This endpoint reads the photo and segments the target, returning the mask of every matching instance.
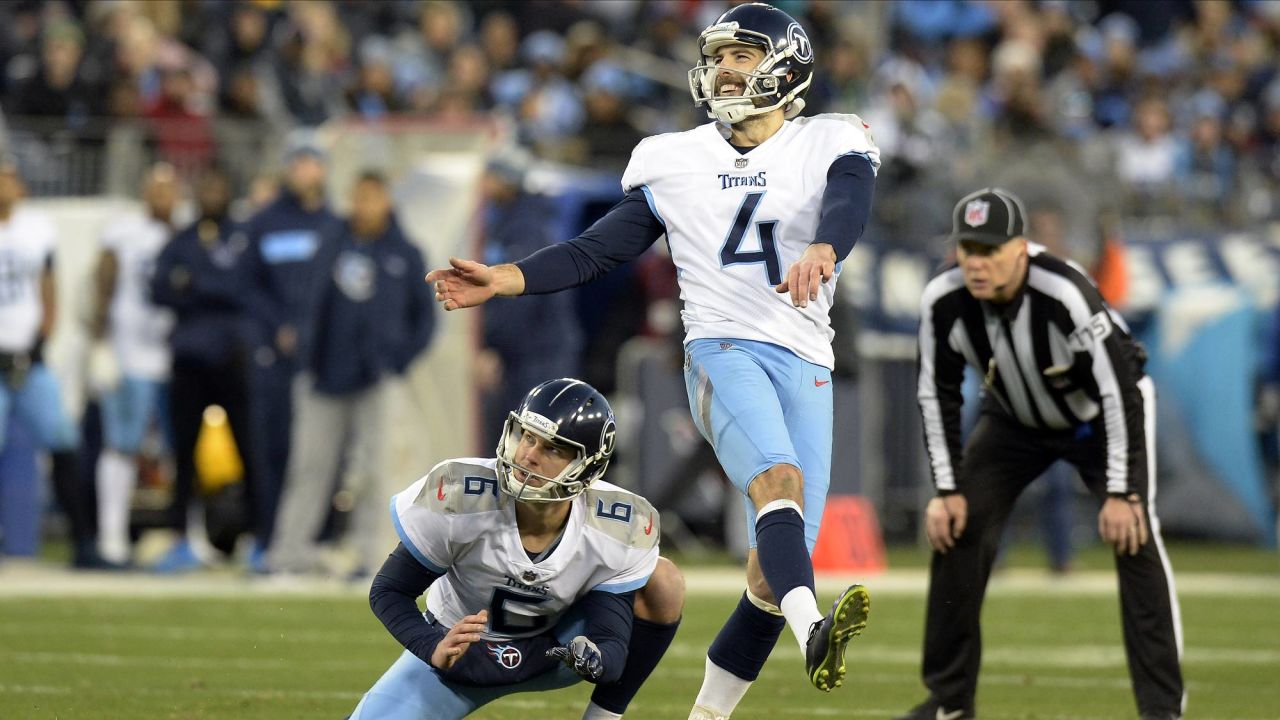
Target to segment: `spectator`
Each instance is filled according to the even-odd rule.
[[[195,111],[193,99],[194,89],[192,73],[187,67],[171,67],[164,70],[160,97],[144,111],[150,123],[153,137],[160,157],[173,165],[182,177],[194,177],[214,161],[215,148],[209,118]]]
[[[347,476],[356,478],[348,488],[356,498],[352,536],[359,547],[357,575],[369,574],[381,560],[376,530],[385,515],[382,462],[386,401],[391,377],[404,374],[414,359],[426,348],[433,329],[433,302],[428,285],[422,281],[426,268],[420,252],[404,235],[393,214],[391,195],[384,176],[368,171],[356,181],[352,201],[352,214],[337,245],[327,247],[316,265],[325,271],[318,279],[318,290],[309,303],[310,315],[292,391],[296,417],[286,480],[275,534],[267,558],[269,568],[276,571],[313,571],[319,559],[315,544],[333,497],[332,480],[345,453]]]
[[[1116,144],[1116,172],[1120,181],[1128,187],[1134,210],[1149,214],[1159,209],[1158,204],[1170,187],[1173,180],[1179,144],[1172,134],[1169,110],[1163,99],[1156,97],[1148,97],[1139,102],[1135,110],[1135,131],[1121,135]]]
[[[623,69],[609,62],[599,62],[584,74],[582,81],[585,104],[586,120],[576,138],[581,144],[581,156],[576,158],[583,164],[595,169],[621,172],[626,166],[632,151],[644,136],[629,114],[632,96],[632,79]]]
[[[81,63],[84,47],[84,37],[80,28],[68,19],[47,27],[42,36],[41,61],[37,72],[16,87],[7,109],[14,115],[61,119],[68,128],[83,129],[89,119],[99,114],[101,110],[97,103],[101,96],[94,81],[83,73]]]
[[[196,480],[195,447],[205,409],[213,404],[224,408],[245,469],[244,481],[252,503],[257,504],[261,486],[256,475],[250,419],[249,369],[251,326],[247,313],[249,301],[242,268],[252,247],[244,231],[228,217],[230,190],[227,176],[217,169],[209,169],[199,179],[196,194],[199,216],[196,222],[176,234],[160,252],[150,284],[154,304],[172,309],[175,319],[169,339],[171,362],[169,413],[173,433],[174,487],[169,510],[169,524],[179,534],[176,543],[153,568],[167,573],[198,569],[202,564],[188,535],[188,512]]]

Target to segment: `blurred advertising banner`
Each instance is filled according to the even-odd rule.
[[[1263,345],[1280,291],[1280,246],[1259,235],[1235,234],[1226,236],[1170,237],[1131,237],[1127,239],[1131,294],[1125,313],[1150,354],[1148,371],[1159,388],[1158,435],[1159,509],[1165,528],[1181,533],[1276,544],[1275,505],[1253,420],[1254,391],[1261,358],[1269,352]]]

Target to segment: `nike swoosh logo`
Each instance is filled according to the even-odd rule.
[[[439,483],[437,494],[437,500],[441,501],[445,500],[446,496],[444,490],[444,479],[442,478]]]
[[[651,535],[653,527],[653,515],[650,515],[648,524],[644,531],[644,535]]]
[[[814,383],[816,387],[822,387],[830,383],[830,380],[820,380],[815,377]],[[945,720],[951,720],[949,718]]]
[[[936,720],[959,720],[964,714],[964,710],[960,709],[948,712],[944,711],[943,708],[939,707],[936,712],[935,716]]]

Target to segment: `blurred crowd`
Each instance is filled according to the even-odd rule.
[[[253,162],[262,127],[314,126],[340,119],[379,121],[401,116],[459,122],[494,116],[510,121],[520,142],[545,158],[617,170],[642,135],[687,127],[698,120],[688,99],[686,73],[697,58],[696,35],[730,4],[721,0],[495,0],[455,1],[105,0],[39,2],[18,0],[0,5],[0,98],[9,132],[22,142],[47,142],[62,130],[103,143],[114,126],[144,127],[153,151],[182,168]],[[818,48],[819,67],[806,112],[857,112],[868,120],[887,160],[879,197],[895,187],[968,186],[975,176],[1031,145],[1053,149],[1052,161],[1086,180],[1094,198],[1121,202],[1125,216],[1174,216],[1206,224],[1244,225],[1280,214],[1280,88],[1275,61],[1280,35],[1280,4],[1271,0],[1147,2],[1143,0],[906,0],[890,3],[782,0],[778,4],[807,24]]]

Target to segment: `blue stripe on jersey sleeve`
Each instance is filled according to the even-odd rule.
[[[591,590],[606,592],[616,594],[620,594],[638,590],[646,585],[650,576],[648,575],[632,581],[612,584],[601,584],[596,586]]]
[[[648,185],[642,185],[640,188],[643,192],[649,208],[653,215],[663,227],[665,229],[667,224],[656,207],[656,203],[652,193]]]
[[[393,525],[399,537],[404,545],[419,562],[430,571],[443,575],[447,573],[447,569],[442,567],[428,559],[409,537],[403,527],[396,511],[396,501],[394,496],[390,503],[390,511]]]

